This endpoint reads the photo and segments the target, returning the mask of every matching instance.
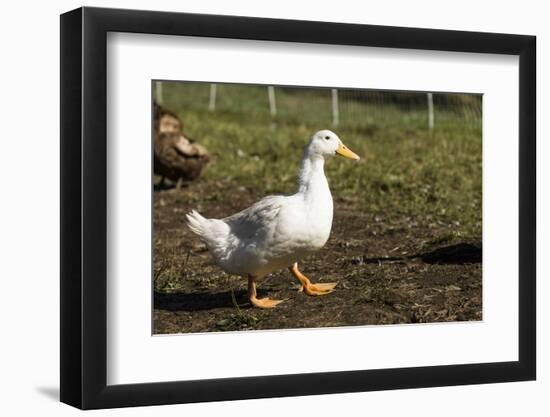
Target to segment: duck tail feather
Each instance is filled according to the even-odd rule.
[[[201,240],[205,243],[215,259],[224,255],[227,247],[230,230],[228,225],[224,221],[217,219],[208,219],[199,214],[197,211],[194,210],[187,214],[186,213],[187,223],[190,230],[201,238]]]
[[[192,210],[190,213],[186,214],[187,225],[192,232],[201,237],[204,238],[208,230],[208,226],[209,220],[199,214],[196,210]]]

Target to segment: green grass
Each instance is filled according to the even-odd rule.
[[[259,86],[218,85],[216,112],[208,112],[209,85],[197,83],[163,83],[163,105],[179,115],[184,122],[184,132],[208,148],[215,158],[202,177],[207,181],[228,181],[252,188],[259,194],[290,193],[294,191],[297,171],[302,152],[311,134],[320,129],[331,128],[348,146],[363,158],[358,164],[337,157],[327,162],[326,171],[334,196],[372,215],[380,215],[390,219],[407,216],[425,224],[454,224],[450,239],[481,238],[482,164],[481,97],[461,95],[436,96],[435,130],[427,129],[427,111],[420,95],[410,105],[396,93],[376,93],[377,99],[368,101],[340,100],[341,122],[337,128],[331,127],[331,111],[330,90],[310,89],[276,89],[278,112],[276,119],[269,115],[266,87]],[[203,196],[222,200],[224,196]]]

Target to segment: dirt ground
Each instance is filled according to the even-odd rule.
[[[251,190],[226,182],[199,181],[181,190],[172,189],[158,190],[154,192],[154,308],[153,317],[155,334],[243,330],[323,327],[380,324],[469,321],[482,319],[482,251],[480,241],[447,241],[445,237],[452,226],[437,221],[395,216],[391,218],[362,211],[349,202],[335,197],[334,221],[330,238],[324,249],[300,263],[300,270],[314,282],[338,282],[336,290],[327,296],[311,297],[297,291],[298,283],[286,270],[275,273],[258,283],[259,296],[286,300],[274,309],[266,310],[251,308],[246,297],[246,278],[224,274],[212,261],[205,246],[186,228],[184,214],[194,208],[207,217],[225,217],[248,206],[262,197]]]

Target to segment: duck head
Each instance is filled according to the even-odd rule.
[[[326,156],[331,156],[337,154],[349,159],[355,160],[359,160],[360,157],[344,145],[338,136],[333,132],[329,130],[321,130],[313,135],[307,148],[306,151],[309,156],[315,156],[323,158]]]

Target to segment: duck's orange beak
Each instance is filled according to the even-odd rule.
[[[336,153],[346,158],[354,160],[358,160],[361,158],[343,144],[341,143],[336,151]]]

